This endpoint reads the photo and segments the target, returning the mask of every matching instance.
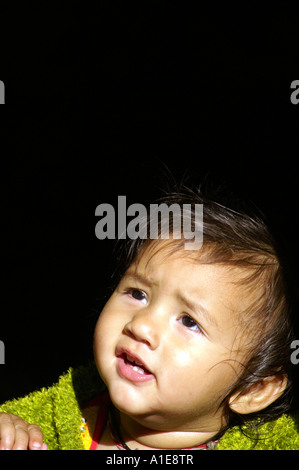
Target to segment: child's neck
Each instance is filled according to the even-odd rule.
[[[120,413],[120,431],[123,439],[127,445],[132,450],[137,449],[141,450],[164,449],[178,449],[194,447],[212,440],[217,431],[209,432],[181,431],[177,432],[163,431],[156,431],[145,427],[126,415]]]

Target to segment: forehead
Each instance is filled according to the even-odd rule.
[[[168,288],[174,290],[183,292],[186,296],[190,295],[208,299],[210,304],[214,304],[220,302],[231,311],[240,309],[245,307],[244,288],[240,287],[240,281],[244,275],[244,270],[238,267],[233,267],[218,263],[209,262],[209,258],[204,250],[195,250],[193,252],[182,249],[174,250],[174,245],[166,240],[151,244],[143,250],[129,269],[128,273],[146,281],[153,285],[163,285],[164,289]]]
[[[211,271],[213,271],[228,281],[235,283],[237,278],[241,279],[244,272],[244,270],[236,266],[230,266],[224,263],[220,263],[214,262],[213,258],[210,254],[211,249],[186,250],[172,241],[166,240],[160,240],[151,243],[141,250],[130,267],[136,271],[142,271],[148,274],[156,272],[160,268],[171,265],[178,268],[188,270],[195,274],[196,270],[204,266],[208,266],[211,267]],[[174,272],[170,271],[168,276],[179,274],[176,270]]]

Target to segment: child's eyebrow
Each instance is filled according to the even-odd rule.
[[[201,303],[199,304],[193,302],[189,299],[185,297],[182,293],[178,293],[177,296],[180,301],[186,305],[188,309],[192,310],[199,318],[202,318],[213,326],[218,327],[218,324],[216,320],[209,312]]]
[[[208,311],[202,304],[198,304],[195,302],[193,302],[189,299],[182,293],[178,291],[176,295],[179,301],[183,303],[193,312],[200,318],[202,318],[212,325],[218,327],[218,324],[216,320]],[[148,287],[157,286],[158,282],[153,281],[144,276],[136,271],[128,271],[124,277],[131,278],[136,281],[141,283]]]
[[[128,271],[125,275],[124,277],[127,278],[131,278],[134,280],[144,284],[145,285],[149,287],[150,287],[153,285],[158,285],[158,283],[149,279],[136,271]]]

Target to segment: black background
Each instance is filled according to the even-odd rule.
[[[112,256],[113,242],[95,238],[95,207],[104,202],[117,206],[117,195],[126,195],[128,204],[136,202],[146,204],[159,195],[164,182],[171,175],[179,181],[186,173],[193,184],[206,177],[216,185],[224,184],[232,191],[260,208],[277,236],[293,290],[297,291],[298,242],[298,139],[299,107],[290,103],[291,82],[299,78],[298,22],[294,10],[279,2],[265,12],[248,6],[241,10],[227,7],[207,12],[178,2],[118,3],[116,2],[32,2],[8,9],[3,6],[1,50],[0,79],[5,82],[6,104],[1,107],[0,186],[1,239],[0,252],[1,278],[0,312],[1,316],[0,338],[5,344],[5,365],[0,366],[0,401],[25,394],[37,388],[49,385],[70,366],[85,364],[92,356],[92,338],[94,326],[107,294],[113,262]]]

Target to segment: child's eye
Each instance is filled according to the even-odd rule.
[[[129,294],[133,299],[143,302],[145,305],[147,302],[147,297],[144,291],[141,290],[136,288],[128,288],[125,293]]]
[[[183,314],[180,318],[180,323],[181,321],[182,325],[189,329],[200,332],[202,332],[202,330],[198,324],[191,316],[187,314]]]

